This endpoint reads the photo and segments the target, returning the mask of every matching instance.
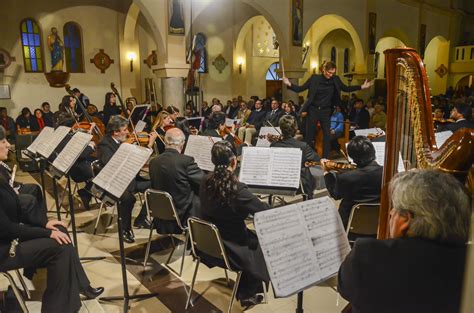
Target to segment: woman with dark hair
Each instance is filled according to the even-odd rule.
[[[200,134],[204,136],[217,137],[218,137],[222,138],[221,134],[226,133],[225,127],[226,128],[225,122],[226,118],[226,117],[225,113],[221,112],[214,112],[210,115],[206,129]],[[226,141],[232,142],[234,141],[233,137],[229,134],[226,134],[223,139],[228,140]]]
[[[0,175],[0,271],[7,271],[24,268],[25,276],[31,279],[37,268],[47,268],[47,286],[42,299],[42,312],[76,312],[81,308],[80,293],[89,298],[95,298],[101,294],[104,288],[92,288],[81,264],[77,253],[67,233],[66,226],[62,221],[51,220],[44,224],[35,223],[24,218],[21,212],[19,200],[17,194],[6,179]],[[5,129],[0,125],[0,161],[6,161],[10,145],[6,139]],[[14,242],[18,244],[15,249]]]
[[[17,129],[22,130],[31,130],[33,119],[30,109],[26,107],[24,107],[21,112],[21,114],[17,117],[16,121]]]
[[[45,124],[45,122],[43,118],[43,113],[41,109],[36,109],[34,112],[34,116],[32,119],[31,127],[31,131],[40,131],[44,128]]]
[[[121,108],[116,104],[116,97],[114,93],[112,92],[108,92],[105,96],[105,102],[103,110],[104,119],[104,123],[106,126],[111,116],[121,114],[122,112]]]
[[[262,302],[262,296],[257,294],[263,291],[261,282],[269,282],[269,277],[260,246],[256,234],[246,227],[245,220],[250,214],[269,209],[268,204],[260,201],[256,196],[252,194],[244,183],[239,182],[234,172],[237,166],[237,161],[235,149],[232,143],[224,140],[216,143],[211,150],[212,160],[215,168],[201,184],[200,193],[202,218],[216,225],[220,233],[232,267],[237,270],[243,271],[236,297],[245,308]],[[209,266],[217,266],[220,264],[210,256],[203,256],[203,262]]]
[[[366,136],[356,136],[348,143],[347,150],[349,156],[357,165],[356,169],[341,173],[329,172],[325,164],[327,160],[321,159],[321,165],[324,171],[324,177],[326,186],[331,197],[337,200],[342,199],[339,208],[339,212],[344,226],[346,228],[353,205],[360,203],[376,203],[380,201],[383,167],[376,163],[375,149],[371,141]]]

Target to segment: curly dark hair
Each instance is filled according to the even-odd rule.
[[[367,137],[363,136],[355,136],[349,143],[347,147],[347,153],[354,161],[359,167],[363,167],[367,165],[376,159],[375,149],[371,141]]]
[[[224,124],[225,122],[226,117],[225,113],[221,112],[214,112],[210,115],[209,120],[209,128],[212,129],[218,129],[220,125]]]
[[[228,168],[232,161],[236,156],[235,147],[229,141],[223,140],[215,143],[211,151],[212,157],[212,161],[215,166],[214,172],[211,173],[207,178],[205,182],[205,187],[210,199],[215,199],[219,205],[230,205],[236,196],[238,188],[238,181],[234,173],[228,170]]]
[[[280,118],[279,123],[279,127],[280,127],[283,139],[293,138],[295,135],[297,130],[297,126],[296,121],[294,117],[290,115],[285,115]]]

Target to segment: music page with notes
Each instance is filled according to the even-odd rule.
[[[189,135],[188,140],[184,154],[190,156],[194,158],[199,168],[203,170],[210,171],[214,171],[214,165],[211,159],[211,150],[215,142],[222,140],[222,139],[218,137],[214,137],[194,135]]]
[[[61,172],[65,174],[69,172],[70,169],[87,146],[90,143],[93,136],[90,134],[78,131],[73,136],[69,141],[64,148],[55,159],[52,165]]]

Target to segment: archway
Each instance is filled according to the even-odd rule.
[[[449,50],[450,42],[442,36],[436,36],[430,41],[425,50],[424,61],[425,66],[431,90],[431,94],[434,95],[444,94],[447,88],[448,74],[438,70],[444,67],[447,69],[449,65]]]
[[[403,41],[398,38],[394,37],[384,37],[379,39],[377,43],[375,51],[376,51],[374,63],[374,72],[377,72],[376,79],[385,79],[385,60],[384,51],[388,49],[400,47],[406,47]]]
[[[341,16],[333,14],[329,14],[321,17],[316,20],[309,29],[305,36],[304,43],[308,43],[311,50],[312,50],[310,60],[311,68],[316,67],[321,64],[322,60],[318,54],[321,43],[330,32],[341,29],[346,32],[352,40],[353,50],[354,68],[356,72],[365,72],[364,50],[359,36],[356,30],[348,20]]]
[[[271,25],[264,16],[259,15],[251,18],[243,24],[237,37],[234,53],[234,90],[240,95],[249,97],[256,94],[260,97],[265,97],[266,83],[265,76],[269,67],[273,63],[278,62],[280,57],[279,40],[277,44],[277,37]]]

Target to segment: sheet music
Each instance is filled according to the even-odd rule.
[[[25,149],[34,154],[35,154],[38,146],[45,144],[45,140],[49,140],[49,139],[54,132],[54,128],[46,126],[43,129],[31,144]]]
[[[379,134],[384,135],[385,133],[382,129],[378,128],[371,128],[367,129],[355,129],[354,131],[356,136],[366,136],[366,137],[370,134]]]
[[[454,132],[447,130],[449,131],[446,131],[435,133],[435,137],[437,146],[439,149],[444,143],[453,133]]]
[[[341,263],[349,252],[350,248],[342,223],[334,203],[327,196],[316,199],[256,213],[254,220],[256,230],[271,280],[275,290],[276,297],[287,297],[299,291],[323,281],[337,273]]]
[[[376,157],[376,161],[379,165],[384,166],[385,158],[385,142],[372,142],[373,145],[375,149]],[[404,163],[401,152],[399,152],[399,159],[397,168],[397,172],[402,172],[406,171]],[[349,162],[354,163],[353,159],[349,156],[348,155]],[[346,152],[347,150],[348,142],[347,144],[346,142]]]
[[[269,133],[273,135],[281,135],[281,132],[280,127],[274,127],[276,128],[270,127],[261,127],[258,138],[256,144],[257,147],[270,147],[271,144],[266,137]],[[265,138],[260,138],[260,136],[265,136]]]
[[[80,155],[90,142],[93,136],[90,134],[77,131],[56,158],[53,162],[52,165],[62,173],[67,174],[72,166],[76,161]]]
[[[93,183],[102,188],[114,196],[120,198],[130,183],[145,164],[151,155],[153,150],[147,148],[125,143],[122,143],[117,151],[106,165],[97,176],[93,179]]]
[[[135,132],[137,132],[138,133],[143,131],[146,126],[146,122],[145,122],[141,120],[140,120],[136,123],[135,128]]]
[[[214,165],[211,159],[211,150],[215,142],[222,140],[221,138],[217,137],[213,137],[194,135],[189,135],[188,140],[184,154],[193,157],[198,165],[202,170],[210,171],[214,171]]]
[[[232,127],[234,124],[239,125],[240,125],[240,119],[234,119],[226,118],[225,122],[225,126],[230,127]]]
[[[47,137],[45,141],[40,143],[42,144],[38,146],[36,150],[37,153],[46,158],[48,158],[53,152],[56,148],[66,136],[69,132],[71,128],[63,126],[59,126],[54,132],[52,135]]]
[[[302,156],[302,151],[297,148],[277,148],[255,147],[243,147],[241,166],[239,180],[249,185],[256,186],[281,187],[298,188],[300,183],[301,164]]]

